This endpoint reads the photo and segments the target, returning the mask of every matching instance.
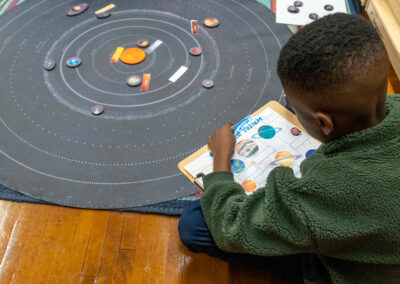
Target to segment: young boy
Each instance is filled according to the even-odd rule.
[[[203,252],[227,260],[262,265],[291,279],[320,283],[400,283],[400,96],[386,97],[389,62],[384,46],[377,33],[369,23],[358,17],[342,14],[334,14],[320,19],[306,26],[289,40],[281,52],[278,64],[278,71],[286,96],[287,102],[310,135],[323,142],[320,148],[301,164],[302,179],[295,178],[291,168],[277,167],[270,174],[264,186],[248,197],[239,184],[235,183],[230,168],[230,160],[235,144],[232,125],[228,123],[216,130],[208,140],[209,147],[214,154],[214,172],[204,177],[204,193],[199,203],[193,203],[182,215],[179,226],[179,230],[182,241],[192,252]]]

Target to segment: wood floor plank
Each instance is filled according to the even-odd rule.
[[[105,237],[108,225],[110,212],[108,211],[97,211],[95,214],[93,219],[89,242],[87,250],[85,257],[83,270],[82,275],[85,276],[97,276],[99,269],[100,261],[103,250],[103,246],[105,241]]]
[[[124,223],[122,236],[120,248],[123,249],[135,249],[136,247],[137,236],[139,220],[140,220],[139,214],[131,213],[129,214],[125,214],[124,217]]]
[[[24,256],[23,253],[28,237],[33,225],[32,219],[36,217],[36,209],[28,204],[24,204],[23,206],[14,206],[20,213],[18,217],[15,221],[8,243],[7,247],[4,254],[3,259],[0,266],[0,283],[11,283],[15,273],[18,273],[18,268],[21,260]]]
[[[57,221],[56,226],[62,226],[63,228],[61,231],[61,236],[58,236],[58,245],[59,249],[57,252],[56,256],[53,260],[53,268],[48,270],[49,276],[48,274],[47,281],[50,283],[56,283],[60,278],[65,268],[65,262],[68,258],[68,256],[71,251],[73,243],[74,236],[76,232],[80,215],[81,210],[77,209],[69,208],[58,207],[59,209],[57,213],[62,211],[62,213],[66,217],[57,217],[61,219],[60,224],[58,218]],[[51,224],[52,217],[50,215],[48,225]],[[55,216],[56,214],[52,215]]]
[[[104,245],[103,253],[101,257],[100,266],[98,275],[104,283],[111,283],[114,278],[117,266],[118,257],[120,246],[123,225],[124,217],[123,213],[117,212],[111,212]]]
[[[97,283],[96,278],[97,277],[91,276],[83,276],[83,274],[80,278],[80,279],[79,283],[82,284],[93,284]]]
[[[33,274],[30,283],[53,283],[59,279],[63,265],[72,242],[79,215],[79,210],[70,208],[56,207],[52,207],[50,215],[41,241],[39,245],[39,250],[35,261],[33,265],[36,267],[44,267],[47,269],[43,270],[37,269]]]
[[[112,276],[109,277],[108,275],[106,276],[98,276],[97,275],[95,284],[109,284],[114,282],[112,281],[114,281]]]
[[[197,284],[216,283],[216,268],[214,259],[205,254],[195,254],[189,253],[188,258],[185,264],[185,268],[183,272],[183,283],[193,284]]]
[[[220,260],[215,259],[214,261],[215,263],[215,283],[226,284],[230,283],[229,276],[229,265],[227,262]]]
[[[51,206],[43,205],[29,204],[30,207],[34,208],[35,213],[30,222],[32,225],[28,233],[27,239],[29,240],[25,245],[21,255],[23,256],[20,260],[16,268],[14,268],[13,283],[30,283],[31,276],[36,270],[40,270],[40,267],[35,267],[34,265],[39,249],[39,245],[43,237],[46,226],[51,210]]]
[[[12,202],[6,201],[2,201],[0,207],[0,228],[3,228],[3,224],[7,221],[10,208],[13,204]],[[7,245],[7,244],[0,242],[0,248]],[[0,237],[1,239],[1,235]]]
[[[3,257],[8,245],[9,239],[14,228],[15,221],[16,221],[21,211],[21,209],[25,208],[25,204],[21,203],[17,204],[10,204],[3,209],[3,214],[0,226],[0,255],[1,265],[3,262]]]
[[[92,210],[81,210],[80,213],[76,229],[74,235],[70,251],[69,252],[63,273],[62,279],[63,279],[69,283],[79,283],[83,267],[86,251],[88,246],[91,229],[92,228],[93,218],[96,211]]]
[[[232,284],[245,284],[249,283],[256,284],[278,284],[287,283],[279,280],[277,276],[260,269],[254,269],[247,267],[241,266],[236,264],[234,265],[230,265],[230,275]]]
[[[186,258],[185,254],[185,250],[181,242],[179,237],[177,228],[178,222],[178,218],[173,218],[170,222],[169,230],[170,234],[168,245],[167,256],[168,264],[166,268],[166,272],[165,277],[164,284],[172,283],[181,284],[182,282],[182,277]]]
[[[80,212],[80,209],[70,208],[71,207],[51,206],[52,210],[48,220],[47,224],[57,225],[58,226],[62,226],[66,224],[64,223],[71,223],[76,224],[76,219]]]
[[[155,218],[154,227],[155,231],[152,245],[151,250],[150,275],[148,283],[152,284],[156,284],[163,283],[165,278],[166,268],[168,262],[167,260],[168,246],[170,234],[169,228],[172,223],[171,220],[175,217],[164,216],[160,216]]]
[[[120,283],[131,283],[132,275],[133,268],[135,259],[135,250],[131,249],[121,249],[119,252],[116,274],[115,275],[115,279],[113,283],[117,284]]]
[[[148,283],[150,274],[150,265],[149,265],[151,258],[151,248],[153,240],[154,228],[154,221],[156,216],[152,214],[147,215],[140,215],[139,225],[138,229],[136,246],[135,250],[136,250],[134,266],[132,271],[131,282],[133,284],[144,284]]]
[[[197,254],[189,252],[183,245],[180,240],[177,228],[178,219],[176,219],[174,229],[175,227],[175,232],[176,238],[175,242],[179,243],[179,255],[185,255],[184,260],[183,268],[181,272],[182,278],[182,283],[191,283],[195,284],[210,283],[229,283],[229,274],[228,263],[221,260],[210,257],[205,254]]]

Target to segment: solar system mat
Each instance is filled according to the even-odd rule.
[[[275,16],[264,6],[254,0],[185,1],[92,1],[85,3],[66,1],[32,0],[12,9],[0,17],[0,144],[0,183],[27,196],[57,204],[76,207],[113,209],[153,204],[178,198],[198,191],[176,168],[179,162],[205,144],[208,136],[225,121],[237,122],[271,100],[281,101],[283,92],[276,73],[276,65],[280,49],[291,35],[286,26],[275,24]]]

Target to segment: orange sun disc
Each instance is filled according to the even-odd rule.
[[[145,53],[142,49],[136,48],[129,48],[127,49],[126,49],[121,53],[120,58],[121,61],[126,64],[137,64],[141,62],[146,58],[146,54]]]

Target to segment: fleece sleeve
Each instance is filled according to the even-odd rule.
[[[289,187],[290,183],[296,180],[291,169],[287,168],[276,168],[270,173],[266,187],[258,189],[253,195],[247,196],[240,185],[234,181],[232,172],[217,172],[207,175],[204,179],[204,193],[201,199],[201,206],[203,215],[211,233],[218,247],[225,251],[270,256],[274,256],[310,252],[316,252],[317,246],[301,206],[296,200],[296,196]]]

